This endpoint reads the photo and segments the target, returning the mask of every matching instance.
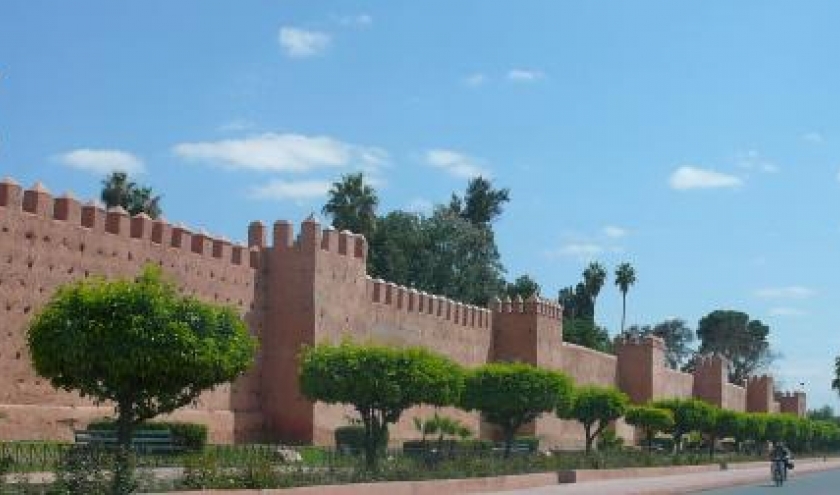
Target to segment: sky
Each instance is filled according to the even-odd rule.
[[[589,261],[600,261],[611,270],[624,260],[635,265],[638,281],[628,294],[628,324],[650,324],[678,316],[694,327],[702,316],[716,309],[738,309],[771,325],[771,346],[780,355],[770,371],[790,390],[804,384],[811,407],[840,404],[830,385],[835,357],[840,353],[840,277],[837,269],[840,217],[840,3],[831,1],[721,0],[651,1],[281,1],[0,1],[0,172],[27,186],[41,180],[55,195],[69,190],[82,199],[97,197],[104,174],[120,168],[161,195],[167,219],[243,241],[249,221],[301,220],[322,207],[330,184],[349,172],[363,171],[377,189],[382,213],[395,209],[423,212],[463,190],[470,178],[480,174],[509,189],[511,200],[494,226],[508,279],[527,273],[540,283],[544,297],[577,282]],[[599,297],[597,320],[615,334],[620,327],[621,297],[611,278]]]

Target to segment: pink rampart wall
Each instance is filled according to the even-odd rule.
[[[662,376],[657,382],[659,385],[654,392],[654,399],[677,397],[675,398],[691,398],[694,380],[691,374],[685,373],[665,367],[661,367],[656,371]]]
[[[93,276],[112,278],[136,276],[146,263],[158,264],[174,279],[182,291],[204,300],[234,306],[252,326],[259,319],[253,306],[255,269],[251,268],[247,249],[228,242],[140,216],[132,218],[121,212],[106,212],[94,206],[83,206],[69,197],[54,199],[43,189],[23,192],[13,184],[2,183],[0,190],[0,311],[4,311],[0,343],[0,409],[7,417],[0,424],[0,438],[14,439],[37,438],[72,438],[72,426],[79,426],[94,418],[113,413],[110,407],[98,407],[74,394],[55,391],[48,383],[35,375],[25,342],[26,329],[31,318],[61,284]],[[232,384],[203,395],[195,406],[179,411],[176,417],[200,419],[210,425],[212,440],[219,441],[250,438],[262,430],[255,371]]]
[[[582,385],[616,386],[616,357],[573,344],[563,343],[561,350],[561,370],[574,379],[577,384]]]
[[[728,383],[726,383],[724,387],[723,400],[723,408],[729,409],[742,412],[746,411],[747,407],[747,396],[745,388]]]

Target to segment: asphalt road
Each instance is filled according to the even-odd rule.
[[[797,477],[792,477],[781,488],[776,488],[769,478],[764,482],[748,486],[735,487],[698,492],[704,495],[743,495],[766,494],[825,495],[840,495],[840,470],[834,470],[816,473],[812,473]]]

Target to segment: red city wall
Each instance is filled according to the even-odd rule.
[[[619,387],[636,403],[666,397],[698,396],[715,404],[740,410],[804,410],[804,397],[772,399],[772,380],[750,380],[745,390],[725,383],[725,363],[714,357],[692,376],[665,368],[663,342],[657,338],[617,339],[614,356],[562,342],[562,307],[541,299],[496,301],[490,311],[370,278],[366,272],[367,244],[362,236],[322,228],[313,218],[304,221],[297,236],[291,223],[279,220],[270,230],[257,221],[248,227],[248,248],[140,215],[131,218],[121,210],[105,211],[93,204],[83,205],[69,197],[53,199],[41,186],[26,191],[6,180],[0,183],[0,309],[6,313],[0,331],[0,410],[8,417],[0,422],[0,439],[70,438],[72,428],[111,413],[110,407],[97,407],[71,393],[58,392],[34,374],[25,344],[25,331],[31,318],[62,284],[88,276],[133,277],[148,263],[159,264],[184,292],[206,301],[235,306],[261,344],[254,370],[233,383],[203,395],[196,406],[177,411],[173,417],[209,424],[214,442],[261,440],[331,443],[333,430],[355,414],[349,408],[310,403],[301,396],[297,386],[298,353],[303,345],[352,339],[401,346],[420,344],[470,367],[496,360],[518,360],[562,371],[579,383]],[[545,416],[529,427],[546,445],[575,446],[582,444],[582,433],[578,424]],[[434,413],[431,408],[417,408],[407,412],[390,434],[393,441],[416,437],[410,418]],[[485,437],[494,434],[473,414],[447,408],[441,413],[457,417]],[[618,432],[630,439],[633,431],[618,423]]]
[[[0,183],[0,309],[3,313],[0,336],[0,410],[6,417],[0,423],[0,439],[71,438],[72,425],[111,413],[110,407],[98,407],[72,393],[58,392],[34,373],[25,340],[25,330],[31,318],[61,284],[89,276],[134,277],[146,263],[158,264],[174,279],[183,291],[207,301],[231,305],[236,308],[252,328],[258,327],[259,316],[254,307],[255,270],[251,267],[247,249],[229,242],[141,216],[130,218],[122,211],[106,212],[91,204],[83,205],[68,195],[54,200],[42,186],[24,191],[12,182]],[[174,415],[180,419],[201,421],[210,425],[213,441],[247,440],[260,432],[262,427],[256,370],[234,383],[202,395],[197,405]]]

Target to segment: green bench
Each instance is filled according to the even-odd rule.
[[[170,430],[166,429],[156,430],[141,430],[134,431],[131,443],[133,449],[137,452],[146,454],[163,453],[169,453],[182,450],[175,441]],[[109,447],[117,446],[117,434],[116,430],[110,429],[97,429],[79,430],[74,431],[74,442],[78,444]]]

